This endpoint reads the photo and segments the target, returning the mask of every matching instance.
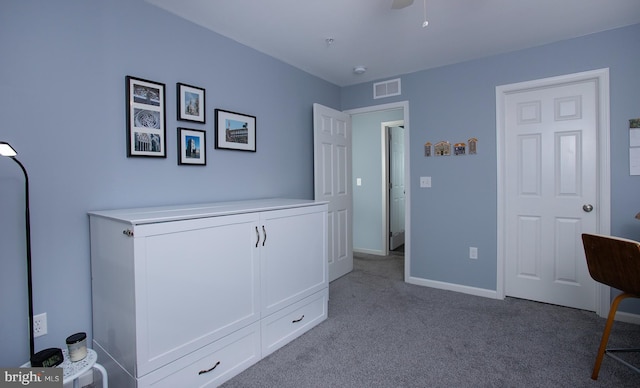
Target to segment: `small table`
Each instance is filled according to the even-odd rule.
[[[87,349],[87,356],[82,360],[74,362],[70,361],[67,349],[63,349],[64,362],[57,367],[63,368],[63,384],[73,380],[73,388],[79,388],[78,378],[86,372],[94,368],[100,371],[102,375],[102,383],[104,388],[108,388],[108,378],[107,373],[103,366],[97,363],[97,353],[92,349]]]
[[[79,361],[73,362],[69,360],[68,350],[62,348],[64,359],[63,363],[56,367],[63,369],[63,384],[73,381],[73,388],[79,388],[79,383],[78,378],[85,373],[93,368],[97,369],[102,374],[102,385],[104,388],[108,388],[108,376],[104,367],[97,363],[97,353],[92,349],[87,349],[87,356],[83,359]],[[30,367],[30,362],[29,362],[21,366],[24,367]]]

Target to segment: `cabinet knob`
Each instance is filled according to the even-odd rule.
[[[129,237],[133,237],[134,236],[134,232],[132,230],[128,229],[124,230],[123,229],[123,234]]]

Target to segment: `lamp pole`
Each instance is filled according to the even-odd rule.
[[[1,154],[10,158],[19,165],[24,174],[25,180],[25,218],[26,240],[27,268],[28,303],[29,325],[30,351],[30,359],[35,353],[33,326],[33,303],[32,280],[31,240],[30,230],[29,181],[28,174],[24,166],[16,157],[17,154],[13,148],[7,142],[0,142]]]
[[[23,164],[15,157],[11,157],[12,160],[18,164],[24,173],[25,181],[25,218],[26,240],[27,266],[28,303],[30,350],[30,358],[35,354],[33,324],[33,312],[32,277],[31,248],[30,224],[29,187],[29,181],[28,174]]]

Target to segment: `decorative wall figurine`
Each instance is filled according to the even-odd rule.
[[[629,120],[629,149],[630,171],[630,175],[640,175],[640,119],[635,119]]]
[[[430,157],[431,155],[431,151],[432,143],[430,142],[426,142],[424,146],[424,156],[426,157]]]
[[[477,152],[477,138],[470,138],[468,141],[469,152],[468,152],[470,155],[478,153]]]
[[[450,143],[445,141],[441,141],[441,142],[436,143],[434,147],[435,149],[435,155],[438,156],[449,156],[451,153],[451,147]]]
[[[455,143],[454,148],[454,154],[457,155],[465,155],[466,145],[466,143]]]

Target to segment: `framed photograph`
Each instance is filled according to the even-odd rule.
[[[228,111],[220,109],[215,109],[215,148],[256,152],[256,117],[252,116]]]
[[[127,124],[127,156],[162,157],[166,158],[165,99],[165,84],[146,80],[126,75],[126,82],[127,104],[126,108]]]
[[[184,128],[178,128],[178,165],[206,165],[206,132],[203,130],[199,130]]]
[[[206,109],[205,100],[205,89],[181,83],[177,83],[177,120],[205,123],[205,113]]]

